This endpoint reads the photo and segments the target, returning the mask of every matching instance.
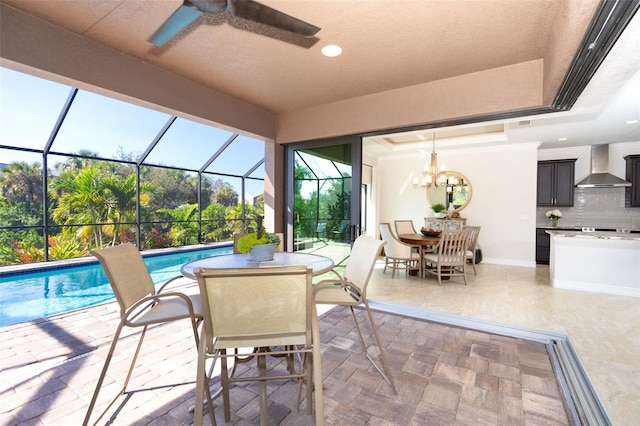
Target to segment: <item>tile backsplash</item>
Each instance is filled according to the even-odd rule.
[[[605,228],[624,228],[640,230],[640,207],[625,207],[625,188],[574,188],[574,207],[556,207],[562,212],[563,216],[558,222],[558,227],[581,227],[585,226]],[[549,210],[555,209],[551,207],[537,207],[537,213],[536,217],[538,226],[549,226],[550,220],[544,215]]]

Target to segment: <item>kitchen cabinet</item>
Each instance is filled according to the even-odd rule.
[[[536,228],[536,264],[549,264],[550,258],[550,235],[546,233],[546,228]]]
[[[630,155],[624,157],[626,164],[626,174],[625,179],[632,183],[632,187],[625,187],[625,207],[640,207],[640,155]]]
[[[567,159],[563,160],[559,160],[539,161],[537,175],[537,206],[563,206],[572,207],[574,203],[574,187],[575,163],[577,159]]]

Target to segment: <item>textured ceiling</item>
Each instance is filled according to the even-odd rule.
[[[181,4],[182,0],[106,0],[98,1],[76,0],[3,0],[4,3],[128,54],[276,113],[385,91],[541,58],[545,53],[555,18],[562,6],[561,1],[511,0],[453,1],[371,1],[311,0],[291,1],[263,0],[264,4],[320,27],[315,44],[309,47],[281,40],[309,42],[226,14],[204,15],[162,48],[157,48],[146,41]],[[325,44],[339,44],[344,52],[339,58],[325,58],[319,51]]]
[[[181,4],[182,0],[0,0],[5,4],[129,55],[274,113],[279,114],[497,68],[542,59],[544,63],[545,84],[561,84],[557,76],[563,77],[569,62],[558,60],[558,55],[574,55],[599,0],[263,0],[263,4],[322,28],[313,40],[305,39],[224,14],[206,15],[198,19],[160,49],[147,40]],[[594,118],[593,106],[603,107],[639,67],[638,49],[630,53],[626,51],[616,53],[624,64],[611,63],[608,68],[615,78],[599,77],[598,88],[590,84],[587,104],[578,100],[576,113],[588,111],[590,120]],[[413,131],[411,135],[388,135],[377,138],[378,154],[393,153],[392,144],[430,141],[432,135]],[[543,136],[524,135],[521,126],[497,123],[513,142],[516,135],[524,142],[556,140],[548,125],[540,125],[549,131]],[[339,44],[344,53],[335,59],[321,56],[320,49],[327,44]],[[553,50],[558,41],[569,39],[574,51],[559,53]],[[486,124],[476,126],[479,133],[502,133]],[[567,121],[553,114],[546,119],[554,126]],[[634,31],[637,36],[639,26],[635,17]],[[588,130],[579,143],[589,136]],[[632,50],[636,45],[627,41]]]

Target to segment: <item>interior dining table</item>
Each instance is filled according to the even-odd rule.
[[[440,236],[426,236],[422,234],[416,233],[412,233],[410,234],[399,234],[398,237],[401,241],[407,244],[425,246],[430,246],[437,245],[440,240]]]
[[[275,252],[273,261],[259,262],[249,261],[248,254],[233,254],[213,256],[192,261],[185,264],[181,267],[181,272],[183,276],[193,279],[196,279],[194,271],[199,268],[247,268],[294,265],[311,265],[314,276],[321,275],[333,269],[334,263],[332,259],[324,256],[307,253],[291,252]]]
[[[424,261],[424,250],[430,246],[434,246],[438,244],[440,240],[440,236],[426,236],[420,233],[411,233],[409,234],[399,234],[398,239],[404,243],[412,245],[421,247],[420,252],[420,277],[424,277],[425,272],[424,271],[425,266]]]

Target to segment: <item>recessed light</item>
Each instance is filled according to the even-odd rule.
[[[342,47],[335,45],[327,45],[322,48],[321,51],[324,56],[331,57],[335,57],[341,55],[342,51]]]
[[[625,124],[635,124],[639,122],[639,120],[635,119],[636,120],[631,120],[625,121]]]
[[[565,141],[569,139],[566,137],[562,137],[557,139],[559,140],[557,141]]]

